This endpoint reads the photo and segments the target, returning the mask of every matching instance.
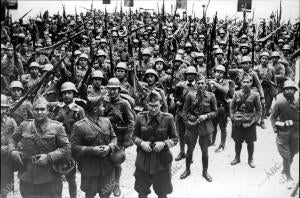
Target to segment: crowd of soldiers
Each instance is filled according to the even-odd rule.
[[[253,24],[251,20],[230,20],[201,18],[177,14],[154,13],[135,11],[110,13],[87,9],[86,13],[71,15],[50,15],[46,12],[35,19],[30,18],[28,23],[21,19],[13,22],[9,16],[1,23],[1,194],[4,198],[9,192],[6,187],[13,182],[13,173],[17,170],[20,181],[20,192],[23,197],[62,197],[62,177],[68,182],[69,197],[73,198],[77,197],[76,171],[81,173],[81,181],[80,188],[88,198],[93,197],[98,193],[101,198],[109,197],[112,192],[117,197],[121,195],[120,181],[126,148],[135,144],[137,148],[134,188],[140,198],[145,198],[149,194],[151,185],[159,198],[164,198],[173,191],[171,179],[172,154],[169,149],[179,142],[180,152],[175,158],[176,162],[185,158],[186,168],[179,178],[184,179],[191,175],[190,167],[193,162],[193,151],[198,140],[202,154],[202,176],[209,182],[213,181],[208,172],[208,148],[216,143],[217,131],[221,133],[220,143],[215,152],[222,152],[226,144],[228,121],[232,122],[232,137],[235,143],[235,157],[230,165],[236,165],[241,161],[240,156],[243,141],[247,143],[248,163],[251,168],[256,168],[253,157],[257,126],[266,129],[265,119],[270,117],[273,129],[277,136],[276,141],[279,153],[283,160],[283,173],[289,182],[293,180],[290,170],[294,155],[299,151],[299,96],[298,87],[295,82],[296,61],[299,56],[299,22],[294,24],[285,24],[275,23],[273,18],[260,24]]]

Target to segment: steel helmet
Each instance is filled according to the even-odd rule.
[[[149,49],[147,48],[143,50],[142,53],[144,55],[151,55],[151,53]]]
[[[201,52],[197,52],[195,53],[194,54],[194,58],[203,57],[204,57],[204,54]]]
[[[185,48],[192,47],[192,44],[189,42],[188,41],[185,45]]]
[[[222,48],[221,50],[220,48],[216,50],[215,54],[222,54],[223,55],[224,54]]]
[[[294,82],[291,80],[286,80],[284,83],[283,89],[291,87],[295,89],[296,91],[297,89],[295,82]]]
[[[13,50],[13,45],[11,43],[7,43],[6,48],[8,50]]]
[[[96,56],[105,56],[106,58],[106,53],[102,50],[98,50]]]
[[[157,72],[153,69],[147,69],[144,76],[145,76],[145,79],[148,74],[153,74],[156,78],[156,80],[158,80],[158,76]]]
[[[290,46],[287,44],[285,44],[282,49],[283,50],[291,51],[290,50]]]
[[[9,88],[11,89],[14,88],[19,88],[23,90],[24,90],[24,88],[22,82],[18,81],[12,81]]]
[[[49,71],[53,69],[54,68],[52,64],[45,64],[44,66],[43,64],[42,71]]]
[[[80,55],[78,61],[80,59],[84,59],[88,60],[88,55],[84,53]]]
[[[115,31],[113,32],[112,33],[112,37],[118,37],[118,33]]]
[[[248,49],[249,49],[249,45],[246,43],[244,43],[240,45],[240,49],[246,47]]]
[[[165,64],[165,60],[164,62],[163,58],[158,58],[155,60],[155,64],[158,62],[163,62],[161,63]]]
[[[68,91],[73,91],[77,93],[79,92],[77,90],[74,83],[70,82],[66,82],[62,84],[61,87],[61,91],[60,89],[61,92]]]
[[[213,48],[213,50],[219,49],[220,48],[219,45],[214,45]]]
[[[280,58],[280,56],[279,52],[275,51],[273,52],[272,53],[271,57],[276,57]]]
[[[102,71],[98,70],[94,70],[96,71],[92,72],[92,78],[104,78]]]
[[[178,61],[183,62],[181,55],[177,54],[175,57],[174,61]]]
[[[76,25],[76,23],[73,19],[70,23],[70,25]]]
[[[128,69],[126,62],[119,62],[116,67],[116,69],[121,68],[119,69],[124,69],[126,72]]]
[[[74,56],[81,55],[81,51],[77,50],[75,50],[74,55],[76,55]]]
[[[100,43],[107,43],[106,39],[105,38],[101,38],[100,41]]]
[[[120,82],[118,78],[110,78],[108,82],[106,87],[109,88],[117,88],[121,89]]]
[[[201,38],[205,39],[205,36],[202,34],[198,37]]]
[[[260,54],[260,58],[264,56],[268,57],[269,59],[269,53],[267,52],[263,52]]]
[[[279,39],[278,42],[279,43],[285,43],[283,39]]]
[[[40,69],[40,67],[39,63],[35,62],[31,62],[33,63],[30,63],[29,68],[31,68],[36,67]]]
[[[219,31],[220,35],[222,33],[225,33],[224,29],[222,27]]]
[[[193,74],[197,75],[197,72],[195,67],[193,66],[188,66],[186,69],[185,74]]]
[[[8,97],[6,95],[2,94],[1,95],[1,107],[9,107],[8,101]]]
[[[222,65],[217,65],[214,70],[217,71],[221,71],[225,72],[225,67]]]
[[[116,151],[110,154],[108,158],[110,162],[112,162],[114,164],[120,164],[124,162],[126,157],[125,152],[125,151],[121,149]]]
[[[74,160],[70,158],[66,159],[67,158],[62,158],[64,159],[61,159],[53,163],[52,167],[54,171],[60,174],[66,175],[67,174],[71,172],[75,166],[75,164],[76,164]]]
[[[244,33],[241,37],[241,39],[248,39],[248,38]]]
[[[251,62],[251,58],[248,56],[243,56],[241,62],[242,63],[247,62]]]

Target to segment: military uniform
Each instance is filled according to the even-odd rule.
[[[8,145],[11,139],[12,135],[17,129],[17,125],[14,119],[10,117],[7,117],[2,120],[1,121],[1,192],[0,196],[5,198],[9,191],[11,191],[10,186],[12,184],[13,180],[13,174],[14,170],[13,168],[14,164],[9,155],[8,149]]]
[[[226,138],[227,132],[226,133],[227,120],[229,112],[229,104],[228,104],[226,99],[229,89],[229,83],[226,79],[222,79],[219,81],[216,80],[216,86],[213,87],[211,91],[214,93],[216,98],[218,111],[217,112],[217,116],[212,120],[214,128],[214,130],[212,140],[212,144],[214,144],[216,139],[217,131],[218,131],[217,126],[219,125],[221,132],[221,141],[220,146],[225,147]]]
[[[145,84],[143,87],[143,91],[145,92],[144,97],[142,100],[142,106],[144,111],[148,109],[146,102],[146,98],[148,95],[153,89],[160,93],[160,94],[162,98],[162,104],[161,111],[166,112],[168,112],[168,107],[165,94],[163,89],[156,87],[156,85],[153,87],[149,87],[148,84]]]
[[[100,197],[109,197],[113,189],[114,185],[114,173],[115,173],[113,164],[109,160],[109,156],[101,157],[97,156],[93,152],[92,148],[96,146],[107,145],[109,146],[111,151],[115,150],[117,143],[117,138],[110,121],[106,118],[99,118],[96,123],[87,117],[75,123],[73,129],[71,140],[72,147],[72,151],[73,155],[78,163],[78,168],[81,174],[81,190],[85,192],[87,197],[94,197],[98,192],[100,195]]]
[[[217,106],[216,99],[214,94],[210,92],[204,91],[202,96],[195,92],[192,92],[187,95],[186,100],[184,104],[183,111],[183,118],[186,124],[186,129],[185,138],[188,149],[186,155],[186,163],[190,165],[191,164],[193,152],[199,135],[199,143],[202,153],[202,158],[203,172],[206,172],[208,168],[208,148],[211,144],[211,136],[213,132],[214,128],[213,129],[212,119],[216,117],[217,113]],[[196,121],[200,115],[206,115],[207,119],[198,124]]]
[[[299,152],[299,93],[296,92],[292,101],[290,101],[282,94],[284,93],[279,94],[276,98],[276,102],[272,110],[271,117],[270,116],[271,123],[275,133],[277,133],[276,143],[279,153],[281,157],[291,162],[295,154]],[[290,126],[277,126],[276,123],[279,117],[279,122],[285,122],[291,119],[293,124]]]
[[[90,101],[91,98],[99,97],[100,96],[104,96],[107,92],[107,90],[101,86],[100,89],[96,89],[93,85],[89,85],[87,89],[87,97]]]
[[[29,119],[33,117],[33,107],[31,103],[27,100],[25,100],[13,113],[11,117],[15,120],[18,126],[22,123],[21,122],[25,120],[25,119]],[[8,102],[10,106],[11,107],[12,107],[20,100],[15,101],[10,97],[8,98]]]
[[[7,57],[7,55],[3,55],[5,56],[1,59],[1,75],[5,76],[4,77],[4,78],[8,84],[14,80],[16,80],[15,75],[15,74],[22,75],[24,74],[24,71],[22,63],[20,59],[18,59],[18,63],[16,65],[13,57],[11,58]]]
[[[15,151],[17,143],[21,142],[22,146],[21,151],[23,155],[23,162],[24,166],[19,170],[20,186],[20,192],[23,197],[61,197],[62,187],[61,175],[54,171],[52,167],[53,163],[69,155],[70,155],[70,143],[63,127],[60,122],[48,119],[48,123],[44,127],[36,126],[35,120],[26,120],[22,122],[17,131],[12,137],[13,141],[9,145],[9,152]],[[43,166],[33,164],[32,157],[39,154],[47,154],[47,164]]]
[[[286,80],[285,75],[285,71],[286,73],[284,65],[280,63],[276,63],[275,66],[273,63],[272,66],[274,67],[275,71],[275,75],[277,83],[278,89],[278,93],[281,93],[283,88],[284,81]]]
[[[153,189],[157,195],[165,195],[170,194],[173,190],[171,182],[171,171],[172,155],[168,148],[170,148],[177,144],[178,140],[176,132],[175,124],[173,116],[170,114],[161,112],[157,115],[152,117],[147,111],[138,113],[134,128],[133,137],[134,142],[137,146],[137,155],[135,163],[136,169],[134,174],[135,178],[135,184],[134,189],[141,195],[146,196],[151,193],[150,188],[153,183]],[[140,146],[142,141],[147,141],[152,142],[161,141],[165,142],[165,148],[160,152],[150,152],[148,153],[142,150]]]
[[[21,78],[22,83],[25,85],[25,88],[27,91],[33,87],[34,85],[40,81],[40,77],[33,78],[31,75],[32,74],[24,74],[26,75],[22,75]]]
[[[132,141],[131,138],[133,130],[134,122],[134,117],[132,109],[128,101],[124,99],[120,98],[120,96],[119,96],[115,99],[108,99],[108,98],[104,100],[104,108],[105,106],[104,116],[108,117],[109,118],[111,122],[118,139],[118,145],[120,146],[127,147],[132,145]]]

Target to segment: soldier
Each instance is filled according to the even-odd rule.
[[[29,119],[33,117],[33,108],[31,103],[27,100],[25,100],[15,111],[11,116],[13,118],[14,118],[19,127],[20,123],[21,125],[21,122],[27,119]],[[12,107],[19,101],[23,94],[24,90],[23,84],[19,81],[12,81],[10,85],[10,93],[11,97],[8,98],[8,102],[11,108]]]
[[[75,76],[76,80],[75,78],[76,83],[78,83],[82,81],[84,77],[89,65],[89,62],[88,55],[84,53],[80,55],[76,64],[76,71]]]
[[[90,100],[94,98],[97,98],[103,96],[107,93],[106,89],[102,86],[102,83],[104,78],[103,74],[100,70],[96,70],[94,71],[93,71],[91,76],[92,80],[92,84],[87,87],[87,96],[88,100]]]
[[[275,69],[269,65],[268,66],[269,57],[269,53],[267,52],[262,52],[260,55],[260,65],[256,66],[253,70],[257,72],[259,78],[262,85],[266,103],[265,108],[265,112],[263,109],[261,121],[262,120],[263,121],[266,117],[270,115],[271,104],[272,104],[273,99],[278,93],[277,85],[275,75]]]
[[[105,97],[105,105],[104,116],[108,117],[112,124],[114,130],[117,136],[118,142],[118,146],[125,156],[125,148],[129,147],[129,146],[133,145],[132,139],[132,135],[134,123],[134,116],[133,111],[128,101],[124,99],[120,98],[120,92],[121,88],[119,80],[116,78],[111,78],[108,82],[107,86],[108,90],[108,97]],[[114,196],[118,197],[121,195],[120,184],[121,171],[122,171],[121,163],[115,165],[115,183],[113,191]]]
[[[194,65],[196,69],[198,74],[206,75],[206,70],[207,68],[205,63],[204,62],[204,54],[202,52],[198,53],[200,52],[196,52],[194,55]]]
[[[118,79],[119,79],[122,93],[125,93],[132,97],[134,97],[134,90],[132,85],[130,84],[129,83],[127,79],[128,75],[128,68],[125,62],[119,62],[116,67],[116,72],[115,74]]]
[[[162,109],[160,109],[164,112],[166,112],[168,111],[168,107],[165,94],[163,89],[157,87],[156,84],[159,81],[157,72],[153,69],[147,69],[145,73],[145,74],[144,78],[147,84],[142,87],[143,91],[144,93],[145,91],[145,96],[147,97],[148,94],[154,89],[160,93],[162,98]],[[147,111],[146,98],[143,98],[142,103],[143,108],[144,112],[146,109]]]
[[[183,111],[183,118],[185,122],[186,126],[185,140],[187,145],[186,164],[186,170],[181,174],[180,179],[185,179],[191,174],[190,169],[190,165],[192,161],[193,152],[199,135],[199,143],[202,153],[202,166],[203,168],[202,175],[208,182],[212,182],[212,177],[207,173],[208,165],[208,148],[211,144],[211,136],[213,129],[212,119],[216,117],[217,111],[217,106],[216,99],[213,93],[205,91],[206,85],[205,78],[203,75],[199,75],[199,78],[196,83],[197,92],[191,92],[187,95],[186,100],[184,104]]]
[[[271,55],[272,65],[274,67],[275,71],[275,75],[278,87],[278,93],[281,93],[283,88],[284,81],[286,80],[285,73],[286,75],[286,70],[283,64],[279,63],[280,56],[278,52],[277,51],[273,51]]]
[[[32,62],[29,66],[29,70],[30,74],[26,74],[21,76],[21,80],[24,85],[25,85],[25,89],[28,90],[32,87],[38,82],[39,82],[40,78],[40,72],[41,68],[39,64],[36,62]]]
[[[81,190],[85,192],[85,198],[93,198],[98,193],[101,198],[108,198],[113,190],[114,186],[115,169],[110,160],[110,155],[117,147],[117,138],[109,118],[99,117],[103,115],[103,103],[102,98],[94,98],[88,101],[86,114],[85,118],[75,123],[73,129],[71,140],[73,155],[77,161],[79,170],[81,174]]]
[[[178,161],[185,158],[185,156],[186,156],[184,147],[185,143],[185,135],[186,127],[184,122],[183,113],[183,106],[186,98],[189,93],[192,92],[196,91],[195,86],[196,82],[195,81],[197,74],[195,67],[191,66],[189,66],[186,71],[185,73],[187,81],[185,81],[180,82],[176,85],[175,92],[176,111],[175,120],[176,126],[178,137],[179,135],[180,152],[175,159],[175,161]]]
[[[283,169],[282,173],[285,175],[288,189],[293,187],[293,179],[290,172],[290,168],[294,157],[299,151],[299,95],[297,92],[297,88],[294,82],[290,80],[284,81],[283,92],[284,93],[280,93],[276,98],[276,102],[272,110],[271,116],[270,118],[272,126],[274,131],[277,135],[276,142],[279,154],[280,154],[283,160]]]
[[[215,55],[215,66],[220,65],[224,65],[225,61],[223,57],[224,55],[223,50],[219,48],[219,49],[216,50]]]
[[[253,159],[254,147],[254,143],[257,139],[256,134],[256,124],[259,120],[261,116],[262,110],[259,94],[251,89],[252,83],[252,77],[249,75],[244,75],[242,82],[242,89],[234,93],[233,99],[230,106],[230,115],[232,122],[232,137],[235,143],[235,153],[236,155],[234,159],[231,163],[231,165],[235,165],[240,163],[240,155],[242,147],[242,143],[245,141],[247,143],[248,157],[248,163],[251,168],[256,168]]]
[[[75,101],[75,96],[78,92],[75,86],[72,82],[66,82],[61,85],[60,93],[61,91],[62,98],[62,102],[54,102],[50,103],[50,107],[51,106],[53,110],[52,110],[50,118],[52,118],[62,123],[65,128],[67,136],[70,138],[73,126],[74,123],[84,118],[84,112],[83,108],[76,104]],[[76,198],[77,196],[76,174],[76,167],[74,167],[71,172],[66,175],[65,176],[69,186],[69,190],[70,198]]]
[[[152,184],[155,192],[159,198],[166,198],[168,194],[172,193],[173,189],[171,181],[171,177],[170,170],[171,172],[172,155],[168,148],[170,148],[177,144],[178,139],[176,133],[176,129],[174,119],[172,115],[160,111],[162,98],[157,91],[153,90],[147,98],[147,102],[149,111],[142,112],[138,114],[135,124],[133,138],[134,142],[137,146],[137,155],[135,163],[136,169],[134,174],[135,178],[135,183],[134,188],[138,193],[138,198],[147,198],[147,195],[151,193],[150,188]]]
[[[215,151],[216,152],[220,152],[224,150],[225,146],[227,132],[226,131],[227,123],[227,119],[229,111],[229,105],[226,100],[229,89],[229,83],[228,81],[224,79],[225,68],[223,65],[219,65],[215,67],[214,73],[215,79],[211,80],[209,80],[208,84],[211,92],[214,93],[216,98],[218,111],[217,112],[217,116],[212,120],[214,128],[214,130],[212,140],[212,144],[216,143],[215,142],[216,137],[217,133],[217,126],[219,125],[221,133],[221,142],[219,146]]]
[[[37,97],[33,104],[34,110],[34,120],[26,120],[22,122],[17,131],[12,137],[12,140],[9,144],[9,152],[12,158],[21,168],[19,169],[20,187],[20,192],[22,197],[53,197],[57,198],[61,197],[62,191],[62,184],[61,175],[54,171],[53,167],[55,163],[71,154],[71,148],[63,126],[59,122],[49,119],[48,115],[48,103],[44,97]],[[19,141],[23,145],[20,151],[17,150],[17,145]]]
[[[8,148],[9,141],[11,141],[12,135],[12,134],[16,132],[17,128],[17,125],[14,119],[8,116],[7,113],[9,108],[8,99],[6,95],[1,94],[1,188],[0,195],[1,197],[6,198],[7,194],[12,190],[14,190],[10,187],[14,184],[13,175],[14,170],[13,169],[13,165],[14,165],[9,155]]]

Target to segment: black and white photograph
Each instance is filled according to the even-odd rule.
[[[299,198],[299,148],[300,0],[1,0],[1,183],[0,198],[230,198]]]

